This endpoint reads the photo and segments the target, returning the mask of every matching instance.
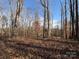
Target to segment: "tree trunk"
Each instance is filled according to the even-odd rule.
[[[50,30],[49,27],[50,29],[49,25],[50,27],[49,21],[50,23],[49,19],[50,21],[49,9],[49,1],[47,0],[40,0],[41,2],[41,4],[44,8],[44,17],[43,30],[43,38],[47,37],[48,39],[49,36],[49,32]],[[46,22],[46,20],[47,20],[47,21]],[[47,24],[46,25],[46,23],[47,23]]]
[[[71,36],[73,40],[74,37],[74,0],[73,1],[71,0],[70,1],[70,19],[71,25],[72,29],[71,27],[72,31],[71,33],[73,34]],[[72,5],[72,3],[73,3],[73,4]]]
[[[66,0],[65,1],[65,30],[64,28],[65,32],[65,39],[67,39],[67,12],[66,3],[67,5]]]
[[[78,39],[79,41],[78,37],[79,33],[77,32],[79,32],[78,25],[78,0],[75,0],[75,2],[76,6],[75,4],[76,10],[76,26],[75,24],[76,30],[76,39]]]

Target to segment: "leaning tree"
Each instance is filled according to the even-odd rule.
[[[23,0],[8,0],[9,2],[11,14],[10,18],[12,22],[11,23],[12,27],[11,25],[12,29],[12,36],[13,36],[15,31],[18,26],[18,21],[23,7]],[[16,3],[16,4],[13,5],[13,1],[17,2]],[[15,6],[15,13],[13,7],[13,6]]]

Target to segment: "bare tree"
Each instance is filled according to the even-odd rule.
[[[15,17],[15,22],[14,27],[17,27],[17,21],[19,18],[20,14],[22,10],[23,4],[23,0],[17,0],[17,5]]]
[[[26,13],[27,25],[27,37],[30,37],[31,35],[31,26],[33,19],[34,16],[32,16],[33,13],[31,8],[27,8]]]
[[[35,13],[35,19],[34,23],[35,31],[37,36],[37,40],[38,39],[40,28],[40,23],[39,19],[38,10],[36,10]]]
[[[74,38],[74,0],[70,0],[70,21],[72,25],[71,24],[72,32],[70,33],[72,33],[71,37]]]
[[[50,26],[49,28],[50,24],[49,26],[50,19],[49,8],[49,1],[47,0],[40,0],[41,4],[44,8],[44,19],[43,32],[43,39],[45,37],[49,37],[49,30]],[[46,23],[47,21],[47,25]],[[46,27],[47,27],[47,28],[46,29]]]
[[[61,0],[60,0],[61,10],[61,39],[63,36],[63,24],[64,16],[64,12],[63,8],[64,8],[62,3]]]
[[[13,0],[8,0],[9,4],[10,12],[10,19],[11,23],[10,28],[10,36],[13,36],[13,30],[14,20],[13,16],[14,18],[13,12],[13,8],[12,10],[13,6],[12,7]]]
[[[75,0],[75,4],[76,12],[75,10],[76,16],[76,26],[75,24],[76,30],[76,39],[78,39],[79,38],[78,35],[79,35],[78,31],[79,33],[78,24],[79,26],[78,21],[78,0]]]
[[[67,4],[66,0],[65,1],[64,9],[65,7],[64,12],[65,21],[64,24],[64,38],[67,39]]]

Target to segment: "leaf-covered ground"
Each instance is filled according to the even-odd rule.
[[[74,59],[72,58],[77,59],[79,58],[78,52],[79,54],[79,42],[75,41],[64,40],[56,38],[50,39],[41,39],[37,40],[35,39],[31,39],[19,37],[15,38],[10,38],[4,39],[0,39],[0,48],[1,46],[0,51],[0,59]],[[70,52],[71,50],[72,53],[68,55],[65,54],[66,50],[68,52],[69,51]],[[73,54],[75,51],[76,55]]]

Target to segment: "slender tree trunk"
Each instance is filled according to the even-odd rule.
[[[61,39],[63,36],[62,37],[63,34],[63,6],[60,0],[61,8]]]
[[[72,14],[72,30],[73,28],[72,33],[72,38],[74,39],[75,32],[74,29],[74,0],[73,0],[73,4],[72,9],[73,7]]]
[[[50,26],[49,21],[50,23],[49,19],[50,21],[49,9],[49,1],[47,0],[40,0],[41,2],[41,4],[44,8],[44,18],[43,31],[43,38],[46,37],[48,38],[49,36],[50,27],[48,26]],[[46,22],[46,20],[47,20],[47,21]],[[47,23],[47,24],[46,25],[46,23]]]
[[[65,39],[67,39],[67,12],[66,3],[67,5],[66,0],[65,1]]]
[[[43,39],[45,36],[45,27],[46,23],[45,25],[46,19],[46,8],[44,8],[44,18],[43,29]]]
[[[78,34],[79,31],[78,26],[78,0],[75,0],[75,2],[76,6],[75,4],[76,10],[76,27],[75,25],[76,29],[76,39],[78,39],[79,32]]]
[[[71,25],[72,29],[71,27],[72,31],[71,33],[72,33],[71,37],[74,38],[74,4],[74,0],[73,1],[71,0],[70,1],[70,22],[73,24]],[[73,4],[72,5],[72,3],[73,3]]]
[[[48,26],[48,38],[50,35],[50,17],[49,6],[49,1],[47,0],[47,14]]]

